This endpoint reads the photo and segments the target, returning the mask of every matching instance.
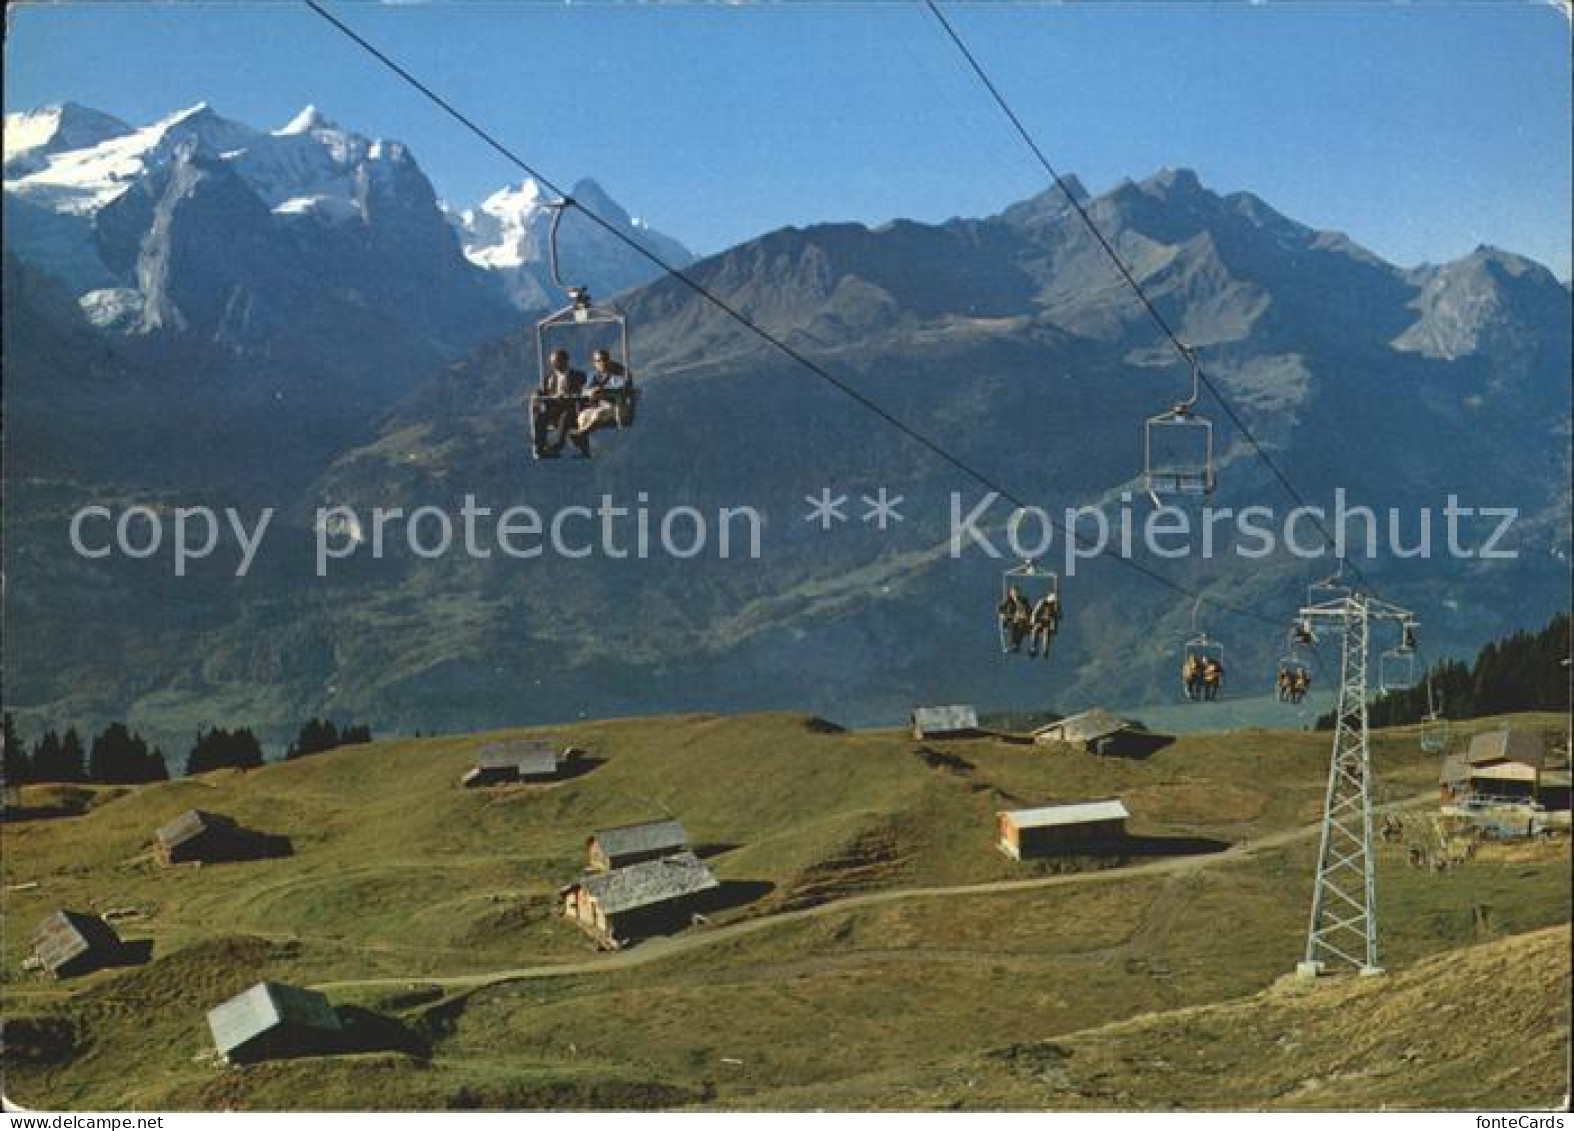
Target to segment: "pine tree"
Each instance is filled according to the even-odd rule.
[[[223,768],[251,769],[262,765],[263,757],[260,744],[250,728],[241,728],[231,731],[220,728],[204,731],[200,731],[187,759],[186,773],[190,775]]]
[[[1542,631],[1533,634],[1522,630],[1481,647],[1472,666],[1451,659],[1434,666],[1416,687],[1378,697],[1370,706],[1370,720],[1375,727],[1417,723],[1433,708],[1452,720],[1526,711],[1570,712],[1569,670],[1562,665],[1570,655],[1570,615],[1558,614]],[[1318,729],[1331,729],[1334,721],[1331,713],[1318,719]]]
[[[132,784],[168,779],[168,771],[161,753],[150,749],[143,737],[131,732],[123,723],[113,723],[93,741],[89,757],[89,775],[92,780],[110,784]]]
[[[0,769],[0,779],[6,787],[14,787],[32,780],[31,772],[32,768],[26,747],[15,727],[14,719],[10,711],[3,714],[3,769]]]
[[[35,780],[43,782],[80,782],[86,780],[80,739],[74,728],[68,730],[64,739],[52,729],[46,732],[35,747],[32,756],[32,774]]]
[[[285,758],[291,760],[352,744],[369,743],[372,739],[370,726],[362,724],[348,724],[341,729],[330,720],[320,720],[315,718],[302,725],[296,738],[288,747]]]

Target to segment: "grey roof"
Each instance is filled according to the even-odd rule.
[[[1467,759],[1471,765],[1477,765],[1497,761],[1519,762],[1540,768],[1545,758],[1545,741],[1539,733],[1523,730],[1500,730],[1479,734],[1473,737],[1469,745]]]
[[[547,740],[535,739],[518,739],[491,743],[481,748],[477,756],[476,767],[480,769],[493,769],[512,770],[522,775],[535,775],[556,773],[559,762],[559,756],[554,744]]]
[[[248,1042],[281,1025],[333,1032],[343,1028],[338,1015],[324,995],[315,991],[285,984],[263,981],[210,1010],[206,1016],[218,1051],[226,1055]]]
[[[934,734],[978,730],[979,724],[976,709],[970,705],[950,705],[952,706],[918,707],[912,711],[912,723],[921,734]]]
[[[62,909],[46,917],[29,937],[30,946],[46,969],[54,971],[93,949],[114,950],[122,944],[119,936],[109,924],[95,915]]]
[[[172,848],[184,843],[210,830],[234,831],[238,827],[233,819],[223,815],[192,809],[183,813],[157,830],[156,837],[165,848]]]
[[[1115,820],[1124,820],[1130,815],[1119,798],[1099,801],[1053,805],[1021,810],[1007,811],[1003,815],[1020,828],[1035,828],[1070,825]]]
[[[1456,785],[1468,781],[1470,774],[1470,766],[1464,751],[1455,751],[1446,755],[1442,760],[1439,778],[1439,785]]]
[[[688,844],[687,832],[676,818],[616,827],[598,831],[593,835],[607,857],[615,857],[652,852],[681,849]]]
[[[659,904],[720,887],[719,882],[703,862],[690,851],[589,876],[580,882],[605,913],[610,915]]]
[[[1095,707],[1086,711],[1037,728],[1032,732],[1035,737],[1072,742],[1085,742],[1108,736],[1129,729],[1129,724],[1101,707]]]

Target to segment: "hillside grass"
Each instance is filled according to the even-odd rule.
[[[3,971],[7,1016],[66,1020],[73,1035],[64,1052],[8,1067],[14,1100],[35,1105],[122,1107],[658,1107],[706,1105],[881,1103],[932,1065],[1160,1011],[1206,1005],[1263,991],[1300,957],[1315,843],[1309,836],[1249,855],[1162,872],[1109,859],[1013,864],[991,846],[997,808],[1121,795],[1132,812],[1132,833],[1240,842],[1305,826],[1319,815],[1330,736],[1252,731],[1182,737],[1144,761],[1112,760],[992,738],[921,743],[898,731],[828,733],[798,715],[638,719],[501,735],[553,733],[599,760],[589,772],[560,784],[462,791],[456,781],[491,735],[381,742],[262,768],[117,791],[76,815],[3,826],[6,920]],[[583,935],[555,914],[555,888],[577,875],[590,830],[667,813],[679,816],[718,874],[757,894],[685,937],[755,918],[762,927],[625,968],[582,969],[600,961]],[[1568,842],[1520,850],[1488,849],[1466,866],[1438,875],[1405,867],[1402,845],[1381,848],[1379,895],[1386,965],[1401,970],[1443,950],[1569,921]],[[385,978],[383,985],[334,987],[331,997],[403,1026],[401,1050],[221,1070],[208,1061],[203,1010],[265,975],[311,984]],[[153,962],[57,984],[21,972],[27,930],[57,906],[129,912],[120,933],[153,941]],[[293,839],[290,859],[161,870],[145,854],[154,827],[193,805]],[[1437,761],[1403,728],[1374,738],[1380,791],[1391,800],[1434,789]],[[1058,869],[1107,869],[1068,885],[872,902],[845,897],[1052,875]],[[561,965],[578,971],[465,989],[428,986],[422,979]],[[1519,723],[1555,727],[1556,716],[1529,716]],[[775,921],[776,911],[820,909]]]

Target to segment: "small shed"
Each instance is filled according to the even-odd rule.
[[[551,741],[538,739],[523,739],[491,743],[478,752],[475,766],[462,775],[461,786],[476,787],[519,782],[536,783],[555,780],[579,752],[572,748],[560,753]]]
[[[56,978],[71,977],[117,963],[123,952],[123,944],[113,927],[97,915],[62,909],[46,917],[29,937],[30,947],[43,970]]]
[[[245,828],[226,815],[194,809],[184,812],[155,832],[155,852],[160,864],[169,865],[192,861],[212,863],[256,859],[289,853],[288,839]]]
[[[702,861],[687,851],[613,870],[591,874],[560,890],[564,915],[588,933],[602,948],[617,949],[641,937],[686,926],[694,913],[705,907],[705,895],[718,890],[721,884]]]
[[[1131,725],[1101,707],[1094,708],[1037,728],[1031,733],[1036,744],[1067,744],[1095,754],[1114,754],[1118,752],[1123,737],[1133,732]]]
[[[1070,853],[1092,847],[1104,847],[1121,842],[1126,836],[1125,822],[1130,815],[1119,798],[1079,803],[1053,805],[997,813],[998,848],[1012,859]]]
[[[970,705],[951,705],[953,706],[919,707],[914,709],[911,716],[913,738],[921,740],[928,739],[969,737],[979,733],[979,722],[975,708]]]
[[[207,1020],[218,1052],[229,1063],[244,1063],[297,1055],[318,1054],[335,1051],[341,1042],[344,1024],[326,997],[319,992],[286,984],[263,981],[208,1011]]]
[[[606,871],[675,854],[688,848],[687,832],[678,820],[671,818],[616,827],[595,832],[587,841],[587,866],[592,871]]]

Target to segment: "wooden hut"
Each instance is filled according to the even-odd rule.
[[[255,859],[289,854],[288,839],[247,829],[228,816],[192,808],[157,830],[155,836],[155,853],[161,864],[168,865],[192,861],[212,863]]]
[[[460,786],[471,788],[520,782],[552,782],[567,761],[551,742],[536,738],[519,738],[504,742],[488,742],[475,756],[475,764],[460,778]]]
[[[593,873],[559,890],[564,914],[606,949],[617,949],[644,936],[681,928],[690,922],[694,913],[705,907],[705,896],[720,889],[719,881],[692,852],[682,852],[605,872]]]
[[[285,984],[263,981],[208,1011],[207,1021],[219,1054],[230,1063],[245,1063],[282,1057],[337,1051],[342,1040],[344,1025],[326,997],[319,992]]]
[[[1039,727],[1032,732],[1034,742],[1040,744],[1065,744],[1097,755],[1117,755],[1122,753],[1123,742],[1135,733],[1129,723],[1113,715],[1100,706]]]
[[[521,739],[488,744],[478,752],[476,764],[461,777],[461,786],[476,787],[513,783],[537,783],[555,780],[580,752],[572,748],[560,753],[551,741],[538,739]]]
[[[1544,736],[1537,732],[1510,729],[1481,733],[1472,738],[1465,757],[1468,767],[1468,787],[1461,795],[1480,801],[1539,804],[1548,809],[1565,809],[1569,807],[1569,769],[1566,758],[1549,753]]]
[[[615,827],[595,832],[587,841],[587,867],[593,871],[606,871],[682,852],[688,845],[687,832],[676,818]]]
[[[117,933],[104,919],[92,914],[62,909],[46,917],[29,937],[30,946],[37,961],[45,972],[56,978],[71,977],[117,963],[123,952],[123,944]]]
[[[961,738],[979,734],[979,722],[975,708],[970,705],[953,705],[915,708],[911,714],[912,734],[915,739]]]
[[[1119,798],[1081,803],[1052,805],[1029,809],[1001,812],[997,814],[997,845],[1003,853],[1014,859],[1051,855],[1073,854],[1084,849],[1107,847],[1125,840],[1128,812]]]

